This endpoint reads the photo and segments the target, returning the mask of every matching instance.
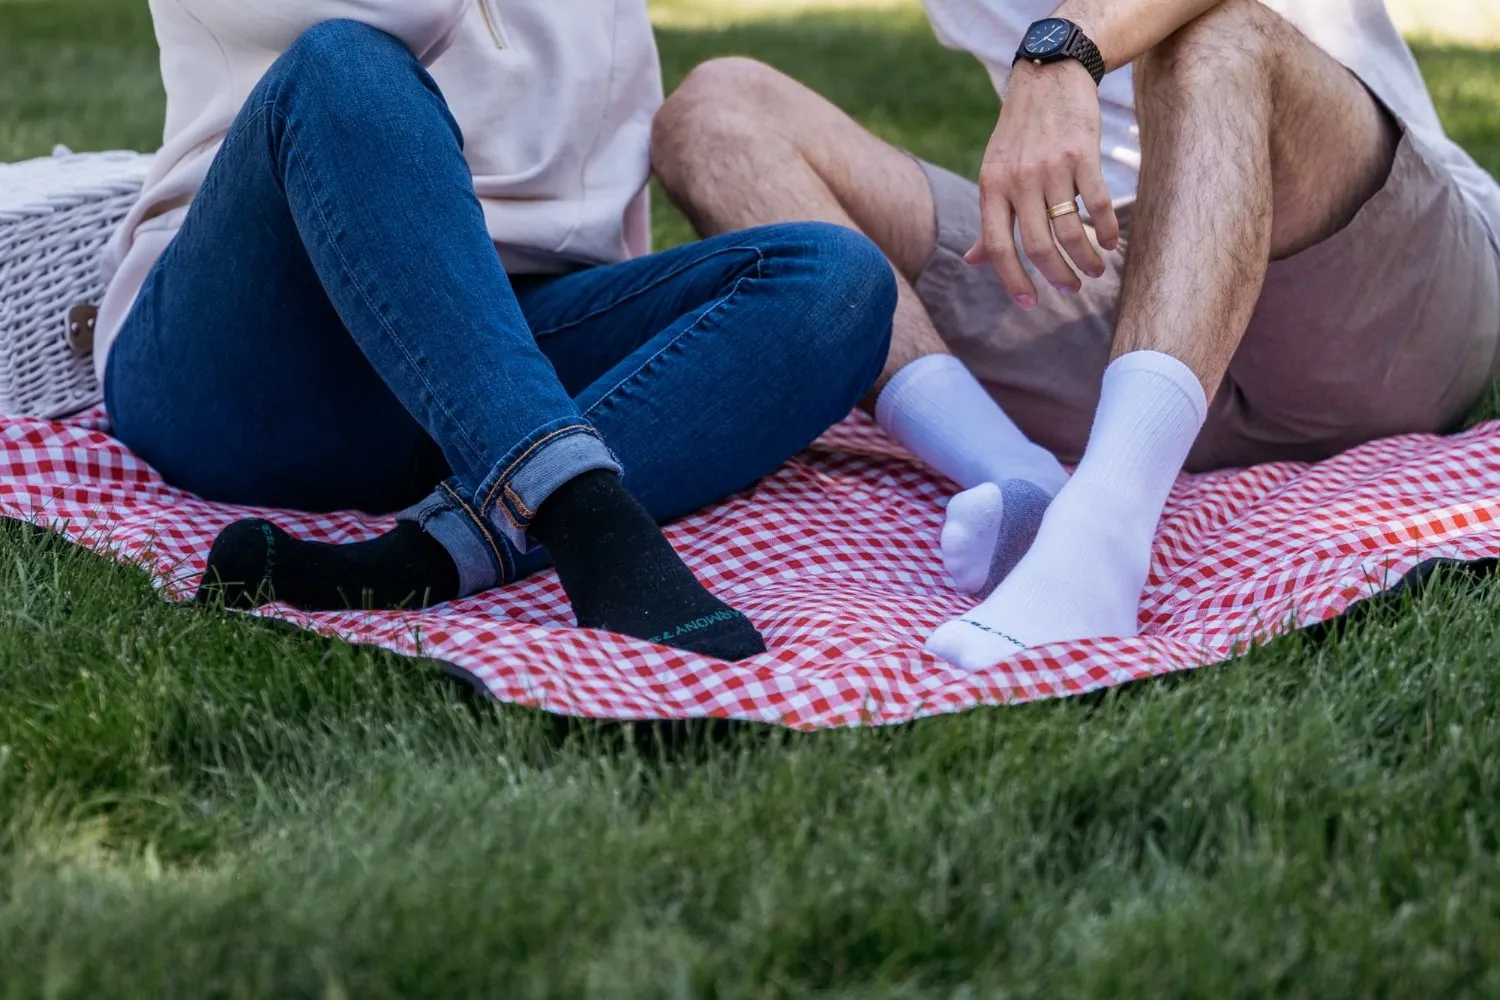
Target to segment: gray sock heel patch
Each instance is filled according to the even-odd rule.
[[[988,597],[1011,572],[1030,548],[1039,530],[1043,517],[1053,498],[1044,490],[1027,480],[1014,479],[999,483],[1002,497],[1001,522],[997,545],[992,559],[989,576],[978,596],[982,599]]]

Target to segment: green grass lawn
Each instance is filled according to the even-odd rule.
[[[24,528],[0,527],[0,996],[778,996],[1417,996],[1500,995],[1500,585],[1450,573],[1414,598],[1383,604],[1324,640],[1288,637],[1227,666],[1094,698],[972,713],[892,730],[805,735],[569,729],[529,712],[480,704],[433,668],[158,601],[144,577]],[[734,24],[724,0],[675,0],[657,5],[669,78],[717,52],[751,53],[796,73],[883,134],[947,165],[972,168],[992,123],[995,103],[981,70],[934,45],[911,2],[797,12],[773,4]],[[53,146],[152,148],[160,135],[161,101],[145,0],[0,0],[0,160],[43,154]],[[1418,52],[1448,126],[1492,170],[1500,170],[1500,52],[1428,47]],[[658,205],[658,237],[685,239],[683,223]]]

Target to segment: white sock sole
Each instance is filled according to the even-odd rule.
[[[1014,568],[1032,544],[1052,497],[1038,486],[1023,480],[1009,480],[1002,484],[988,483],[954,496],[947,509],[940,544],[945,567],[959,592],[986,598]]]

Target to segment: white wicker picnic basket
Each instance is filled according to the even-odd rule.
[[[81,410],[99,401],[102,395],[93,371],[91,314],[84,306],[97,306],[104,290],[99,253],[138,196],[151,157],[131,152],[74,154],[60,147],[51,157],[0,165],[0,414],[57,417]]]

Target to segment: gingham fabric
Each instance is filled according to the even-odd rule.
[[[1429,559],[1478,560],[1500,553],[1500,423],[1448,438],[1417,436],[1378,441],[1316,466],[1280,464],[1180,479],[1163,519],[1142,609],[1143,636],[1036,648],[983,674],[966,675],[921,651],[927,632],[972,603],[946,584],[936,547],[948,485],[924,471],[864,419],[856,416],[753,490],[668,528],[672,543],[710,588],[746,612],[765,634],[770,652],[743,663],[727,664],[603,633],[575,630],[554,573],[427,612],[303,614],[279,607],[263,612],[321,634],[439,660],[466,672],[497,698],[570,716],[615,719],[734,718],[806,729],[895,723],[930,715],[1074,694],[1222,661],[1273,634],[1333,618]],[[171,600],[191,595],[215,533],[233,519],[260,512],[205,503],[172,489],[105,432],[99,411],[68,422],[0,420],[0,516],[29,521],[150,572]],[[268,513],[301,536],[336,542],[362,539],[383,530],[389,522],[348,514],[317,516]]]

